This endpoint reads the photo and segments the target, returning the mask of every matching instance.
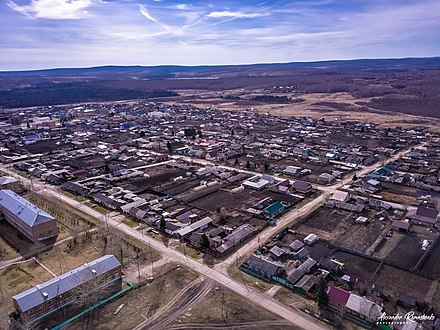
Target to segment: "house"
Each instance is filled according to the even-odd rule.
[[[247,180],[242,183],[244,187],[256,190],[261,190],[266,187],[270,184],[270,181],[260,178],[257,182]]]
[[[280,260],[285,259],[286,255],[287,255],[285,250],[276,245],[275,245],[269,250],[271,258],[276,261]]]
[[[406,233],[409,232],[410,228],[410,222],[406,221],[394,220],[392,223],[392,228],[393,230]]]
[[[249,259],[244,262],[241,267],[248,270],[257,275],[266,279],[271,280],[273,276],[279,276],[283,272],[284,268],[282,263],[271,261],[261,256],[252,255]]]
[[[57,236],[58,234],[57,224],[55,218],[37,207],[11,190],[0,190],[0,213],[4,219],[19,231],[23,235],[33,242],[46,240]]]
[[[219,246],[216,250],[217,253],[222,254],[228,253],[231,249],[243,241],[250,236],[255,232],[255,230],[253,226],[249,224],[243,224],[237,228],[224,238],[223,241],[222,245]]]
[[[22,189],[21,184],[18,180],[12,177],[8,176],[2,176],[4,177],[0,177],[0,189],[4,189],[11,190],[16,192],[21,190]]]
[[[304,245],[305,244],[298,240],[293,241],[290,245],[289,243],[289,249],[293,252],[298,252]]]
[[[85,307],[81,301],[81,295],[87,295],[89,290],[95,290],[99,289],[99,299],[104,299],[121,290],[122,286],[122,274],[120,262],[112,255],[106,255],[100,258],[47,281],[12,297],[14,303],[15,311],[13,314],[13,319],[26,326],[33,328],[44,320],[55,319],[60,323],[66,318],[66,311],[77,309],[80,310]]]
[[[350,294],[349,298],[346,304],[346,308],[349,313],[354,315],[370,323],[374,322],[381,316],[383,308],[377,304],[362,297],[355,294]]]
[[[179,237],[183,238],[187,236],[189,237],[189,235],[196,231],[202,230],[206,228],[211,224],[213,220],[209,217],[206,217],[189,225],[183,228],[179,229],[176,233]]]
[[[87,170],[83,169],[78,169],[71,172],[72,177],[76,179],[82,179],[86,178],[88,174]]]
[[[83,185],[75,182],[68,181],[63,184],[63,189],[67,190],[68,191],[77,195],[86,196],[88,196],[90,190]]]
[[[318,281],[318,277],[311,275],[307,275],[306,273],[294,286],[294,288],[298,291],[305,295],[309,294],[309,292],[313,290]]]
[[[285,211],[285,207],[283,203],[279,201],[278,201],[274,203],[273,203],[265,208],[264,211],[270,218],[273,218],[279,215]]]
[[[313,187],[311,184],[305,181],[300,180],[296,180],[292,185],[292,189],[296,191],[297,192],[304,194],[310,193],[312,191]]]
[[[310,258],[307,258],[304,262],[290,273],[286,279],[288,283],[292,284],[290,285],[295,285],[304,275],[311,272],[315,269],[317,268],[317,263],[314,259]]]
[[[338,287],[330,286],[327,290],[328,301],[330,306],[335,307],[339,309],[345,309],[346,304],[350,296],[350,293]]]
[[[292,176],[299,177],[301,172],[301,167],[291,166],[287,166],[283,171],[284,174]]]
[[[108,208],[111,209],[115,210],[122,206],[122,203],[112,198],[107,196],[100,193],[97,193],[92,196],[92,197],[94,201],[98,203],[103,205]]]
[[[332,260],[327,258],[321,257],[321,259],[319,261],[320,268],[321,268],[330,272],[331,273],[335,274],[338,273],[341,267],[341,265],[340,264],[335,262]]]
[[[333,194],[331,198],[330,199],[332,200],[347,203],[350,198],[350,196],[348,192],[347,192],[336,190]]]
[[[410,209],[407,213],[406,217],[412,220],[417,221],[424,225],[431,226],[435,225],[437,222],[438,215],[438,211],[436,209],[430,208],[424,206],[420,206],[416,208],[418,209]]]
[[[332,286],[328,288],[327,293],[329,301],[329,305],[340,310],[345,311],[369,323],[373,323],[381,316],[383,308],[377,304],[367,299],[351,293],[340,288]]]
[[[324,184],[328,184],[333,183],[336,179],[337,178],[333,175],[328,173],[323,173],[318,176],[318,182]]]

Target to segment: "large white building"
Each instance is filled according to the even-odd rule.
[[[57,226],[55,218],[37,207],[11,190],[0,190],[0,216],[1,216],[25,236],[33,242],[42,241],[57,236],[58,232]]]

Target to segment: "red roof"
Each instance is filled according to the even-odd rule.
[[[341,306],[345,306],[350,296],[350,293],[340,288],[336,287],[330,287],[327,292],[329,300],[331,303],[341,305]]]

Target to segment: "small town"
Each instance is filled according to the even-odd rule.
[[[296,329],[289,320],[304,329],[374,328],[407,330],[440,328],[440,263],[440,217],[440,136],[424,127],[391,127],[356,120],[277,116],[260,112],[224,111],[213,106],[201,108],[182,103],[134,100],[112,102],[23,108],[18,111],[0,110],[0,267],[1,315],[0,328],[23,329],[162,329],[208,322],[216,317],[264,328]],[[403,322],[386,321],[385,315],[404,315],[411,311],[416,316]]]

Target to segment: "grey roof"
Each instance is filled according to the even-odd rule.
[[[295,284],[302,276],[309,272],[315,266],[317,262],[313,259],[309,258],[305,261],[298,267],[291,272],[287,278],[287,281],[291,283],[291,284]]]
[[[0,185],[2,185],[18,182],[18,180],[12,177],[6,176],[2,177],[0,177]]]
[[[317,283],[317,279],[315,276],[309,275],[304,275],[295,285],[295,287],[301,288],[306,292],[310,291],[313,286]]]
[[[197,230],[198,230],[203,227],[210,224],[213,220],[210,217],[206,217],[202,219],[179,230],[178,233],[180,236],[184,236]]]
[[[292,185],[293,189],[300,191],[306,191],[312,187],[313,186],[309,183],[305,181],[300,180],[296,180]]]
[[[290,250],[295,252],[300,250],[304,245],[304,243],[298,240],[296,240],[292,242],[289,246]]]
[[[95,277],[105,273],[120,266],[120,262],[112,255],[106,255],[72,270],[48,281],[38,285],[28,290],[18,294],[12,297],[22,312],[29,310],[41,304],[45,301],[49,300],[59,295],[69,291],[77,287]],[[43,293],[47,293],[47,298],[44,298]],[[94,274],[93,269],[97,272]]]
[[[10,212],[14,214],[17,218],[28,226],[33,227],[49,221],[54,221],[55,218],[12,191],[10,190],[0,190],[0,207],[6,209]]]
[[[244,264],[243,262],[243,267],[251,270],[255,272],[268,278],[270,278],[273,276],[279,275],[283,268],[283,264],[279,263],[280,262],[275,262],[268,260],[262,256],[252,255]]]
[[[270,253],[271,253],[277,257],[281,257],[282,255],[286,253],[286,251],[276,245],[274,246],[270,249]]]
[[[224,238],[224,243],[217,248],[217,252],[221,253],[225,253],[226,252],[254,233],[254,229],[252,225],[248,224],[243,224],[234,230],[234,231]]]
[[[326,270],[333,272],[337,272],[340,267],[339,264],[336,263],[330,259],[322,257],[321,258],[319,262],[320,266],[320,267]]]

